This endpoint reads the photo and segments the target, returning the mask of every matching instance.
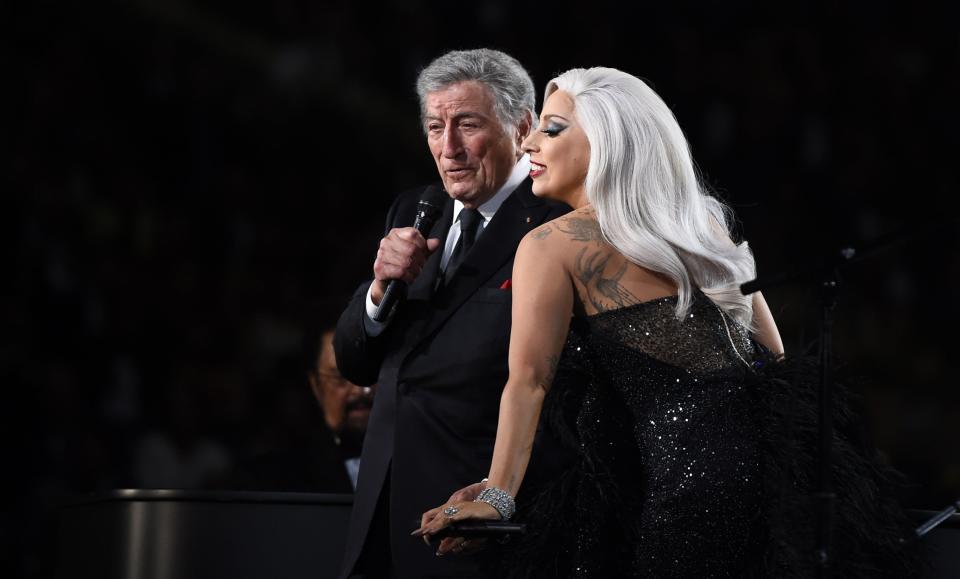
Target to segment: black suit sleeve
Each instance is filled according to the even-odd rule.
[[[337,367],[341,374],[352,383],[362,386],[372,385],[377,382],[381,365],[385,354],[383,345],[385,336],[389,331],[389,327],[376,337],[368,336],[363,325],[366,314],[366,294],[373,280],[361,284],[352,297],[347,307],[338,321],[333,341]],[[384,236],[394,227],[400,201],[399,197],[391,207],[387,216]]]

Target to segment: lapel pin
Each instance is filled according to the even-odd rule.
[[[526,217],[526,223],[530,223],[532,221],[531,217],[527,216],[529,217]]]

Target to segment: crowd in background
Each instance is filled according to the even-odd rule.
[[[754,243],[761,275],[790,270],[839,248],[907,227],[912,237],[846,270],[837,315],[837,353],[858,382],[876,442],[911,481],[903,494],[910,507],[940,508],[960,493],[960,408],[952,329],[960,319],[954,291],[960,273],[957,228],[942,221],[959,183],[950,154],[958,149],[957,69],[960,35],[937,13],[789,6],[778,19],[745,15],[727,3],[709,2],[694,11],[651,7],[642,22],[579,9],[573,22],[489,2],[475,2],[454,14],[421,2],[390,3],[373,19],[361,7],[286,0],[253,9],[226,2],[36,3],[15,8],[12,108],[3,228],[8,265],[1,306],[5,338],[0,348],[0,370],[16,402],[6,406],[14,500],[0,527],[3,562],[28,577],[49,574],[55,505],[86,493],[118,488],[219,488],[232,469],[269,450],[282,447],[322,419],[308,384],[317,328],[333,323],[354,287],[369,275],[386,210],[395,192],[435,178],[418,122],[412,83],[419,68],[445,49],[491,45],[517,56],[541,87],[555,72],[579,65],[612,65],[646,78],[675,110],[707,182],[736,209],[742,235]],[[808,351],[817,337],[816,288],[798,283],[766,291],[789,351]]]

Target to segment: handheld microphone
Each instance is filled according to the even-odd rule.
[[[414,227],[425,238],[436,221],[442,215],[444,203],[448,197],[442,188],[432,184],[424,190],[418,203]],[[373,317],[375,322],[384,322],[405,294],[406,284],[403,280],[394,279],[389,282],[382,299]]]

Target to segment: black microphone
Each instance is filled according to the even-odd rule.
[[[431,185],[426,188],[422,194],[417,206],[417,213],[413,227],[425,238],[436,221],[442,214],[444,204],[448,197],[443,189],[435,185]],[[373,317],[373,321],[380,322],[385,321],[397,304],[404,296],[407,284],[401,279],[391,279]]]

